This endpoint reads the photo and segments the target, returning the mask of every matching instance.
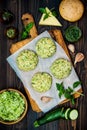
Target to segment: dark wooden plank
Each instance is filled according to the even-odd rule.
[[[72,24],[62,19],[58,11],[58,7],[60,0],[0,0],[0,9],[5,8],[10,10],[15,14],[15,18],[14,22],[8,25],[4,25],[0,23],[0,90],[5,88],[9,88],[10,87],[15,88],[19,90],[27,97],[27,96],[23,87],[23,85],[15,73],[11,68],[6,61],[6,59],[10,54],[9,50],[10,46],[12,43],[17,41],[20,40],[20,34],[22,30],[22,25],[21,18],[22,14],[27,12],[32,13],[32,14],[34,17],[39,34],[40,33],[47,29],[51,29],[56,27],[50,27],[38,26],[38,23],[41,15],[38,11],[39,6],[40,7],[44,7],[48,6],[50,8],[56,7],[55,8],[57,11],[59,20],[60,20],[64,27],[60,28],[62,31],[63,33],[64,31],[67,26]],[[79,111],[79,117],[76,122],[76,130],[87,130],[86,115],[87,117],[87,98],[86,100],[87,92],[87,49],[87,0],[83,0],[83,2],[85,6],[85,12],[83,18],[79,21],[73,24],[77,24],[81,29],[83,33],[83,35],[79,42],[75,44],[76,48],[76,52],[82,51],[85,55],[85,60],[79,64],[77,64],[76,71],[78,74],[80,79],[81,79],[84,92],[85,96],[78,99],[76,99],[76,106],[74,107],[77,107]],[[37,114],[36,112],[33,112],[29,103],[29,107],[28,112],[24,119],[20,122],[14,125],[9,126],[0,124],[0,130],[36,130],[33,126],[33,122],[34,120],[42,115],[42,113]],[[55,121],[40,127],[41,128],[36,128],[39,130],[64,130],[74,130],[74,128],[72,126],[71,121],[61,120],[57,121]],[[16,39],[12,40],[8,40],[4,35],[4,31],[7,26],[9,26],[12,25],[18,28],[19,32],[19,36]],[[71,106],[71,104],[69,103],[67,103],[62,106]]]

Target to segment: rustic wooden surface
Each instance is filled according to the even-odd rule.
[[[29,103],[29,108],[27,114],[24,119],[20,122],[14,125],[9,126],[0,124],[0,130],[44,130],[87,130],[87,96],[87,71],[87,0],[83,0],[84,5],[85,7],[85,11],[83,16],[80,21],[73,23],[68,22],[62,19],[58,12],[58,6],[61,0],[0,0],[0,9],[4,9],[3,8],[11,10],[15,15],[15,19],[12,23],[8,25],[4,25],[0,23],[0,90],[7,88],[15,88],[19,90],[27,97],[27,96],[23,87],[23,85],[12,69],[6,61],[6,59],[10,54],[9,49],[12,43],[20,40],[20,34],[22,30],[23,24],[22,26],[21,18],[22,14],[27,12],[32,13],[32,14],[34,17],[39,34],[40,33],[47,29],[48,30],[56,27],[40,26],[38,26],[38,22],[40,18],[41,15],[38,10],[39,7],[47,7],[51,8],[55,7],[55,8],[57,11],[59,20],[60,20],[63,25],[62,29],[61,27],[62,32],[70,25],[78,25],[81,29],[83,34],[81,39],[76,43],[75,42],[76,52],[83,52],[85,56],[85,58],[83,62],[77,64],[76,68],[75,69],[79,77],[82,82],[82,85],[84,93],[85,96],[78,99],[76,99],[76,105],[74,106],[72,106],[69,102],[63,105],[63,106],[67,107],[69,106],[77,108],[79,111],[79,116],[76,122],[73,122],[64,120],[60,120],[52,122],[48,124],[42,126],[38,128],[34,128],[33,126],[33,122],[34,120],[42,115],[42,113],[37,114],[37,113],[32,111],[30,104]],[[19,32],[19,34],[17,38],[13,40],[8,40],[4,35],[4,29],[9,26],[12,25],[18,28]],[[72,58],[73,61],[73,57],[72,54],[70,54]]]

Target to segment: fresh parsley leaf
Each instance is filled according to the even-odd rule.
[[[39,8],[39,11],[44,14],[45,14],[43,20],[48,19],[46,18],[50,17],[50,12],[48,12],[47,13],[46,8]],[[56,17],[57,15],[56,10],[55,12],[54,8],[50,9],[50,10],[52,14],[52,15]]]
[[[61,91],[59,90],[64,89],[63,82],[62,83],[58,84],[60,83],[56,83],[57,90]]]
[[[60,83],[56,83],[57,90],[60,90],[60,87],[63,86],[63,83],[59,84]]]
[[[52,11],[52,15],[56,17],[57,17],[57,15],[56,11]]]
[[[57,15],[57,11],[56,13],[55,8],[51,8],[50,10],[52,13],[52,15],[56,17]]]
[[[26,33],[27,31],[29,33],[34,24],[34,22],[32,22],[28,24],[25,26]]]
[[[64,94],[65,98],[70,99],[71,99],[72,95],[71,94],[68,90],[69,89],[66,89]]]
[[[24,30],[21,34],[21,40],[23,40],[27,38],[28,37],[28,33],[25,31]]]
[[[62,94],[63,93],[59,92],[59,98],[61,98]]]
[[[78,87],[79,83],[80,84],[82,83],[79,81],[77,81],[73,83],[73,87],[72,89],[69,85],[67,89],[64,88],[63,82],[59,83],[56,83],[56,89],[57,87],[59,98],[60,96],[60,99],[63,94],[65,98],[70,100],[72,103],[73,104],[75,104],[74,96],[73,93],[75,92],[74,89],[74,88]],[[78,93],[77,91],[76,93]],[[82,95],[83,95],[83,94],[82,93]]]
[[[82,83],[80,81],[76,81],[75,83],[74,81],[73,88],[79,87],[77,86],[80,85]]]
[[[57,90],[59,90],[59,97],[62,98],[60,97],[64,94],[65,90],[63,85],[63,81],[61,84],[57,83],[56,84]]]
[[[44,16],[43,20],[48,19],[46,18],[50,17],[49,13],[46,13]]]
[[[47,13],[45,8],[39,8],[39,11],[42,13]]]
[[[34,22],[30,22],[32,23],[27,24],[24,28],[21,34],[21,40],[23,40],[27,38],[28,38],[31,28],[34,26]]]
[[[73,93],[74,90],[70,87],[69,86],[67,90],[69,91],[67,92]]]
[[[51,16],[49,14],[46,10],[46,8],[39,8],[39,11],[44,14],[45,14],[43,20],[47,19],[47,18]]]
[[[72,104],[74,105],[75,104],[75,100],[73,94],[71,99],[70,99]]]
[[[69,89],[66,89],[64,94],[65,98],[69,99],[73,105],[74,103],[75,105],[74,95],[73,97],[72,92],[69,92]]]

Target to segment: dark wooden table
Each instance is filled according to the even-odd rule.
[[[33,122],[34,120],[42,115],[42,113],[37,114],[37,113],[32,111],[29,101],[28,100],[29,106],[29,108],[27,114],[24,119],[20,122],[14,125],[9,126],[0,124],[0,130],[38,130],[63,130],[87,130],[87,0],[83,0],[85,11],[83,17],[78,22],[72,23],[66,21],[62,19],[58,12],[58,6],[61,0],[0,0],[0,9],[4,9],[2,8],[8,9],[14,13],[15,14],[15,18],[14,22],[8,25],[4,25],[0,23],[0,90],[7,88],[14,88],[20,90],[27,98],[27,96],[23,87],[23,85],[12,69],[7,62],[6,59],[10,54],[9,49],[12,43],[19,41],[21,32],[23,27],[21,19],[22,14],[27,12],[31,13],[34,17],[36,25],[37,28],[39,33],[40,33],[47,29],[48,30],[56,27],[40,26],[38,24],[41,14],[38,10],[39,7],[49,7],[50,9],[54,7],[57,11],[59,20],[60,20],[63,26],[59,29],[61,29],[63,33],[65,29],[70,25],[78,25],[81,29],[83,34],[81,39],[76,43],[75,42],[76,52],[80,52],[84,53],[85,57],[84,61],[80,63],[78,63],[75,69],[79,77],[82,82],[82,85],[84,93],[85,96],[83,97],[81,96],[80,98],[76,99],[76,105],[73,107],[76,107],[79,111],[79,116],[75,123],[74,121],[74,127],[73,124],[71,121],[62,120],[58,120],[42,126],[38,128],[34,128],[33,126]],[[12,25],[18,28],[19,32],[19,34],[17,38],[13,40],[11,40],[7,39],[4,35],[4,29],[9,26]],[[65,107],[71,106],[70,102],[66,103],[62,106],[67,106]]]

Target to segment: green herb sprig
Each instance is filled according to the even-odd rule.
[[[72,89],[69,85],[67,89],[64,88],[63,82],[59,84],[60,83],[56,83],[56,87],[58,91],[59,98],[62,98],[60,97],[64,95],[64,97],[70,100],[72,104],[75,104],[74,95],[72,94],[76,93],[79,94],[83,96],[84,95],[80,93],[75,91],[75,88],[79,87],[77,86],[81,84],[81,82],[79,81],[77,81],[73,83],[73,87]]]
[[[32,23],[27,24],[24,28],[21,35],[21,40],[23,40],[27,38],[28,38],[31,28],[34,26],[34,22],[30,22]]]
[[[47,13],[46,8],[39,8],[39,11],[44,14],[45,14],[43,20],[48,19],[46,18],[50,17],[50,12],[48,12]],[[52,15],[56,17],[57,15],[56,10],[55,12],[54,8],[50,9],[50,10],[52,14]]]

